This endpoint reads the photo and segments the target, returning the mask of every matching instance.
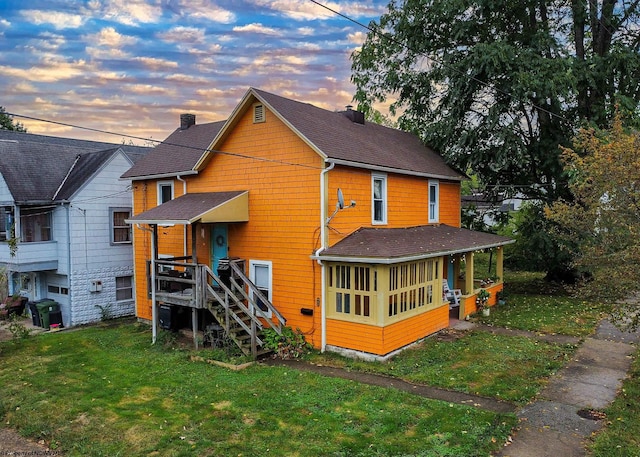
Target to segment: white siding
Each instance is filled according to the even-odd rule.
[[[120,176],[131,167],[131,163],[120,153],[113,156],[87,184],[75,194],[71,202],[70,218],[71,240],[71,274],[70,297],[71,303],[69,325],[76,325],[101,320],[101,308],[108,309],[111,315],[115,317],[134,314],[134,300],[116,303],[115,279],[118,276],[133,276],[133,251],[132,244],[112,245],[110,233],[110,208],[132,208],[132,194],[129,188],[130,182],[118,180]],[[101,281],[102,288],[101,292],[90,292],[91,281]]]
[[[14,199],[2,175],[0,173],[0,203],[11,203],[15,200]]]

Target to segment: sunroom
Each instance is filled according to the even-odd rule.
[[[504,237],[442,225],[425,225],[414,227],[393,229],[385,228],[362,228],[324,251],[317,257],[324,267],[324,321],[325,349],[341,351],[345,350],[384,356],[448,326],[451,318],[462,318],[476,311],[475,296],[483,288],[491,291],[494,303],[496,291],[503,290],[503,246],[514,241]],[[480,251],[490,251],[494,254],[496,276],[489,282],[479,279],[474,271],[474,255]],[[457,303],[450,303],[443,295],[443,280],[453,289],[459,289],[461,296]]]

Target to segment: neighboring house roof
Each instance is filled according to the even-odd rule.
[[[402,228],[361,228],[321,253],[318,257],[324,260],[383,263],[395,263],[414,259],[434,257],[491,248],[513,243],[509,238],[488,233],[453,227],[441,224]]]
[[[441,179],[460,180],[466,176],[447,165],[441,156],[423,144],[416,135],[368,122],[361,124],[348,118],[355,112],[333,112],[256,89],[250,88],[227,121],[210,124],[194,125],[184,130],[178,129],[173,133],[150,154],[124,174],[121,178],[147,179],[164,176],[196,173],[203,168],[219,146],[231,132],[242,115],[257,101],[262,103],[326,161],[363,168],[432,177]]]
[[[139,159],[151,148],[138,147],[53,137],[8,131],[0,131],[0,172],[8,187],[15,202],[31,204],[57,201],[69,198],[109,159],[118,151],[122,151],[132,164]]]
[[[165,140],[156,146],[151,153],[137,163],[121,177],[123,178],[143,178],[147,179],[166,176],[190,174],[195,173],[194,167],[205,152],[226,121],[220,121],[206,124],[192,125],[185,129],[178,128]]]

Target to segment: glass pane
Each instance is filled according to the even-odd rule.
[[[269,287],[269,267],[264,265],[254,265],[254,282],[258,288],[263,288],[268,291]]]

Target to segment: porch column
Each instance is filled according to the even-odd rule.
[[[156,260],[158,257],[158,234],[157,225],[152,225],[151,227],[152,231],[151,236],[151,272],[152,316],[152,344],[155,344],[157,336],[157,316],[156,285]]]
[[[501,246],[496,248],[496,275],[499,277],[498,282],[503,282],[504,284],[504,271],[503,267],[504,255],[504,248]]]
[[[465,285],[465,290],[466,294],[473,294],[475,289],[474,284],[474,252],[473,251],[465,253],[466,264]]]

